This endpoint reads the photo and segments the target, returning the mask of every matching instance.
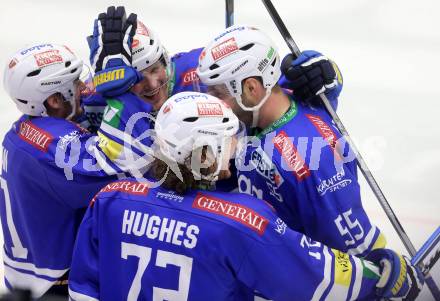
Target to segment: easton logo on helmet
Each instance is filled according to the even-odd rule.
[[[43,82],[42,81],[41,86],[45,86],[56,85],[61,84],[61,81],[50,81],[46,82]]]
[[[248,62],[248,60],[246,60],[243,62],[232,71],[231,74],[234,74],[235,73],[245,66]]]

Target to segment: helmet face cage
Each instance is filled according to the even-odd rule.
[[[239,123],[237,117],[233,114],[231,109],[220,100],[212,96],[196,92],[183,92],[175,95],[166,101],[159,111],[155,127],[158,143],[162,154],[169,160],[185,165],[190,168],[196,180],[199,179],[208,179],[212,181],[216,180],[221,168],[222,157],[230,143],[226,143],[235,135],[239,127]],[[217,170],[208,175],[202,175],[201,170],[212,165],[212,159],[201,163],[200,152],[205,146],[208,149],[207,153],[212,154],[217,162]],[[191,158],[190,162],[187,158]]]
[[[197,71],[199,77],[202,82],[207,85],[212,85],[225,84],[230,94],[234,96],[237,102],[243,110],[250,111],[258,110],[267,98],[267,96],[258,106],[252,107],[247,107],[242,102],[242,81],[250,77],[259,77],[268,95],[281,76],[279,55],[272,41],[263,33],[259,30],[253,27],[242,25],[236,25],[228,28],[209,43],[200,56]]]
[[[4,85],[6,90],[17,106],[22,113],[33,116],[42,116],[46,115],[46,109],[44,103],[48,97],[56,93],[62,94],[65,100],[74,105],[75,100],[76,86],[75,82],[79,77],[81,73],[83,64],[73,53],[68,47],[54,44],[37,44],[19,51],[12,57],[9,64],[5,67],[4,78]]]

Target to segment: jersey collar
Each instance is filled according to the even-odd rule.
[[[290,106],[288,110],[282,116],[260,132],[256,132],[256,137],[260,138],[273,131],[281,127],[287,123],[295,117],[298,111],[298,109],[297,105],[293,99],[288,95],[290,102]]]

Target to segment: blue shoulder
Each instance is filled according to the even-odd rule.
[[[187,52],[180,52],[172,56],[171,61],[177,63],[194,62],[198,62],[198,59],[203,49],[204,48],[195,48],[197,49],[193,49]],[[197,67],[197,64],[194,66]]]

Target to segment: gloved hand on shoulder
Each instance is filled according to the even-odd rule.
[[[282,77],[279,82],[281,87],[293,90],[293,96],[298,100],[315,106],[321,102],[317,95],[324,92],[331,102],[336,101],[342,89],[343,83],[342,76],[336,64],[320,53],[312,50],[302,51],[300,56],[294,60],[292,54],[286,55],[281,64]]]
[[[365,259],[374,263],[380,267],[380,278],[376,285],[377,290],[376,291],[377,296],[381,298],[401,298],[408,301],[415,300],[422,288],[424,281],[423,275],[417,267],[411,265],[410,261],[405,257],[389,249],[377,249],[370,252]]]
[[[90,50],[90,61],[95,73],[93,80],[97,92],[109,97],[121,94],[127,91],[142,78],[141,74],[131,66],[132,60],[132,43],[137,27],[137,14],[132,14],[127,18],[124,6],[117,7],[109,6],[106,13],[101,13],[94,22],[94,28],[93,35],[87,38]]]

